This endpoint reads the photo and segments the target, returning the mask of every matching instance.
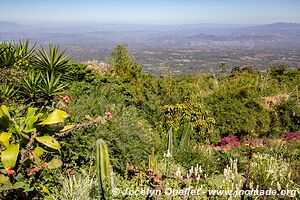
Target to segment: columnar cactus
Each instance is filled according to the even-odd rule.
[[[109,193],[110,187],[111,189],[110,182],[110,169],[109,158],[108,149],[106,143],[101,139],[100,139],[96,141],[96,152],[97,170],[99,187],[102,193],[101,198],[102,199],[108,199]]]

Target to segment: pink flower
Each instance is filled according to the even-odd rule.
[[[152,180],[155,181],[153,182],[160,183],[160,179],[157,177],[156,177]]]
[[[14,170],[9,168],[7,168],[4,170],[8,173],[6,174],[12,175],[10,174],[14,174]]]
[[[240,146],[240,143],[238,139],[235,135],[230,135],[232,136],[224,137],[221,142],[221,146],[222,148],[226,146],[232,147],[231,148]]]
[[[62,100],[67,104],[71,103],[70,102],[70,97],[69,96],[66,96],[62,97]]]
[[[300,140],[300,133],[298,132],[288,132],[290,133],[286,133],[286,134],[282,136],[282,140],[284,141],[295,140]]]

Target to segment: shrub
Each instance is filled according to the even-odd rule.
[[[208,150],[205,150],[204,147],[198,150],[191,148],[177,149],[174,151],[173,156],[174,160],[186,169],[188,169],[198,164],[202,166],[204,171],[209,174],[211,174],[217,171],[217,166],[218,164],[217,157],[214,157],[214,153]]]
[[[254,187],[255,189],[256,185],[258,185],[260,189],[269,189],[271,188],[280,191],[284,189],[296,189],[298,185],[293,182],[292,177],[291,167],[288,161],[284,159],[283,159],[278,155],[275,157],[265,154],[255,154],[253,158],[252,167],[252,175],[251,180],[253,181]]]
[[[12,117],[7,107],[3,105],[0,108],[0,142],[1,152],[0,175],[0,198],[24,199],[26,197],[31,198],[37,194],[48,193],[44,191],[48,191],[46,186],[47,180],[46,176],[49,175],[49,171],[62,167],[62,162],[59,158],[58,154],[61,150],[61,143],[57,139],[65,136],[81,128],[85,128],[94,124],[105,123],[108,118],[99,116],[94,120],[89,123],[63,126],[68,114],[62,110],[56,109],[44,118],[44,113],[37,113],[38,109],[29,107],[26,113]],[[41,184],[42,180],[46,184]]]
[[[51,188],[51,192],[53,197],[53,199],[70,200],[70,199],[75,200],[79,200],[83,199],[88,200],[96,199],[98,198],[97,191],[97,180],[95,176],[92,172],[86,172],[85,170],[81,170],[81,172],[77,174],[73,175],[69,174],[58,177],[59,181],[59,184],[54,187]]]
[[[71,120],[77,123],[91,117],[96,116],[109,110],[113,114],[113,118],[110,123],[103,126],[95,126],[76,132],[74,137],[64,139],[64,142],[62,146],[63,158],[70,166],[78,168],[83,166],[91,160],[91,156],[90,153],[94,147],[94,141],[99,138],[103,138],[106,142],[110,152],[112,165],[117,172],[123,173],[127,164],[127,163],[138,164],[147,158],[153,145],[156,149],[160,149],[161,143],[160,139],[156,131],[151,126],[147,120],[139,112],[137,108],[131,105],[126,105],[127,100],[127,96],[123,94],[123,87],[118,85],[118,83],[113,83],[109,84],[105,83],[99,83],[95,85],[87,83],[74,83],[68,93],[70,94],[72,101],[69,110],[72,117]],[[89,113],[91,116],[85,116],[85,113]]]
[[[91,82],[95,79],[98,78],[95,74],[92,69],[88,69],[86,65],[82,64],[75,63],[71,63],[68,67],[68,71],[67,71],[64,73],[67,78],[71,81],[73,82],[77,82],[84,81]]]
[[[164,114],[163,112],[162,119],[163,125],[167,128],[173,128],[177,130],[182,126],[189,124],[195,129],[194,134],[192,134],[193,139],[198,142],[209,144],[217,141],[218,135],[214,131],[215,119],[209,115],[203,103],[196,99],[192,98],[182,103],[178,103],[173,105],[165,105],[163,108]]]
[[[113,50],[110,56],[110,66],[115,73],[119,76],[125,79],[125,81],[129,81],[134,80],[139,77],[141,76],[142,69],[140,65],[136,62],[133,60],[133,56],[129,54],[128,46],[125,44],[120,44]]]
[[[277,107],[276,110],[278,114],[277,118],[280,126],[281,133],[284,132],[296,132],[300,130],[300,103],[292,99],[290,99],[290,100]]]
[[[64,119],[69,116],[63,111],[56,109],[43,120],[39,119],[44,115],[41,113],[36,113],[37,109],[33,108],[28,109],[25,117],[15,118],[11,117],[8,109],[6,106],[2,105],[0,109],[0,145],[2,150],[1,153],[1,171],[0,175],[1,181],[0,198],[12,198],[23,198],[33,191],[37,192],[42,187],[38,184],[39,180],[42,176],[42,172],[60,167],[62,163],[58,158],[53,156],[53,153],[60,151],[60,143],[52,136],[52,132],[49,128],[49,125],[55,125],[59,128],[64,121]]]

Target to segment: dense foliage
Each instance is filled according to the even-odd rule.
[[[100,75],[85,65],[72,62],[58,46],[49,45],[47,51],[42,47],[38,50],[28,42],[4,43],[0,46],[0,125],[0,149],[2,161],[0,165],[0,198],[38,198],[87,199],[110,198],[112,186],[122,189],[150,187],[154,188],[171,187],[175,188],[198,187],[203,184],[207,185],[207,189],[218,188],[228,189],[233,185],[241,189],[252,188],[258,186],[265,189],[273,188],[279,191],[286,189],[299,189],[300,182],[299,169],[300,153],[299,149],[300,105],[298,88],[300,84],[300,70],[288,70],[286,66],[271,67],[264,73],[256,72],[252,66],[235,68],[228,75],[220,67],[220,73],[214,75],[202,73],[184,76],[175,76],[167,72],[164,76],[158,77],[143,73],[141,67],[130,54],[127,46],[123,44],[116,47],[110,57],[110,68]],[[100,144],[94,141],[101,139],[101,146],[107,146],[111,168],[110,175],[115,183],[106,190],[97,179],[95,165],[101,163],[95,158],[102,154],[97,149]],[[60,121],[53,122],[48,117],[60,113]],[[237,175],[230,178],[227,171],[233,171]],[[73,126],[62,127],[65,120]],[[73,130],[67,134],[63,134],[68,128]],[[45,145],[57,151],[48,151]],[[38,137],[46,137],[43,141]],[[83,190],[80,194],[75,190]],[[105,160],[107,174],[108,166]]]

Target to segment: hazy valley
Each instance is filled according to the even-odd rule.
[[[127,43],[135,56],[136,60],[141,63],[145,71],[157,74],[161,74],[168,70],[170,70],[177,74],[181,74],[192,73],[200,71],[209,72],[215,71],[221,63],[226,63],[229,69],[237,66],[252,65],[257,69],[262,70],[270,66],[275,66],[281,64],[285,64],[293,69],[300,68],[300,24],[292,23],[277,23],[265,25],[243,25],[209,24],[171,25],[124,25],[102,24],[42,24],[24,25],[6,22],[0,22],[0,41],[17,40],[20,38],[30,38],[31,41],[43,45],[51,43],[60,44],[61,48],[66,48],[75,61],[82,62],[89,60],[100,60],[104,62],[113,48],[118,44],[123,43]]]

